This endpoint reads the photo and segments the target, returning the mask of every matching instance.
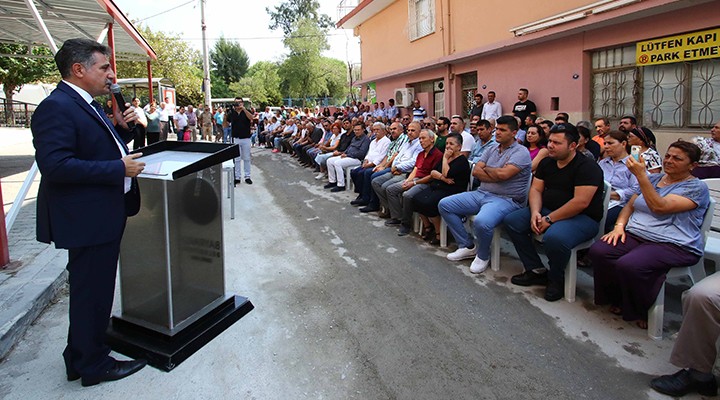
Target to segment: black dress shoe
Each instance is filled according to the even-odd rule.
[[[68,369],[66,372],[67,376],[67,381],[73,381],[77,380],[81,378],[80,374],[75,371],[74,369],[72,370]]]
[[[333,188],[332,187],[331,192],[338,192],[345,191],[345,186],[337,186]]]
[[[544,297],[546,301],[553,302],[562,299],[564,296],[564,288],[563,281],[554,281],[550,280],[547,285]]]
[[[337,184],[333,182],[331,182],[325,185],[324,186],[325,189],[328,189],[333,188],[337,186]]]
[[[379,208],[368,206],[366,206],[359,209],[359,211],[363,213],[367,213],[372,212],[379,211]]]
[[[401,225],[401,220],[394,218],[392,218],[390,219],[384,223],[386,227],[387,226]]]
[[[651,380],[650,385],[654,390],[667,395],[675,397],[680,397],[690,393],[696,392],[701,395],[706,396],[717,396],[717,383],[714,377],[707,381],[700,381],[694,378],[689,370],[682,369],[674,374],[661,376]]]
[[[547,275],[547,271],[540,274],[534,272],[530,270],[531,271],[524,271],[522,274],[516,275],[511,278],[511,282],[516,285],[521,286],[527,286],[540,285],[542,286],[547,285],[548,280]]]
[[[87,377],[82,377],[82,386],[86,387],[95,385],[102,382],[119,380],[133,374],[147,365],[147,361],[142,359],[126,361],[115,361],[115,363],[106,373],[96,377],[91,378]]]
[[[351,205],[356,206],[361,206],[363,207],[368,205],[369,203],[369,202],[362,200],[356,200],[351,202]]]
[[[251,184],[253,183],[251,179],[250,178],[246,178],[245,181],[246,184]]]
[[[236,184],[241,183],[241,180],[239,179],[234,179],[234,185],[238,185]]]
[[[407,236],[411,231],[411,229],[403,225],[401,225],[398,231],[398,236]]]

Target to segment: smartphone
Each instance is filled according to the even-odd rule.
[[[634,146],[631,146],[631,156],[637,161],[639,161],[639,157],[641,150],[641,146],[636,145],[632,145]]]

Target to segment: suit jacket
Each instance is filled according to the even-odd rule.
[[[37,239],[42,242],[54,242],[57,248],[72,248],[103,244],[119,238],[123,232],[127,216],[138,212],[140,199],[137,181],[133,178],[131,192],[124,193],[125,169],[118,146],[113,137],[117,137],[122,146],[132,139],[132,132],[120,128],[116,130],[107,116],[101,116],[72,88],[61,81],[55,90],[40,103],[33,115],[31,126],[36,153],[35,157],[41,174],[37,203]]]

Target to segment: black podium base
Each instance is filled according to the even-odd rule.
[[[115,351],[132,358],[142,358],[148,360],[148,364],[161,370],[169,372],[253,309],[253,305],[247,298],[239,296],[233,296],[192,324],[188,326],[173,336],[166,335],[113,316],[107,332],[107,344]]]

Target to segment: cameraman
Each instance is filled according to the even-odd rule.
[[[251,165],[251,126],[254,116],[246,109],[241,97],[236,97],[232,108],[225,113],[225,122],[230,124],[231,130],[232,142],[239,145],[240,149],[240,157],[234,160],[235,169],[234,176],[234,184],[240,183],[240,159],[243,163],[244,180],[247,185],[253,183],[250,177]]]

